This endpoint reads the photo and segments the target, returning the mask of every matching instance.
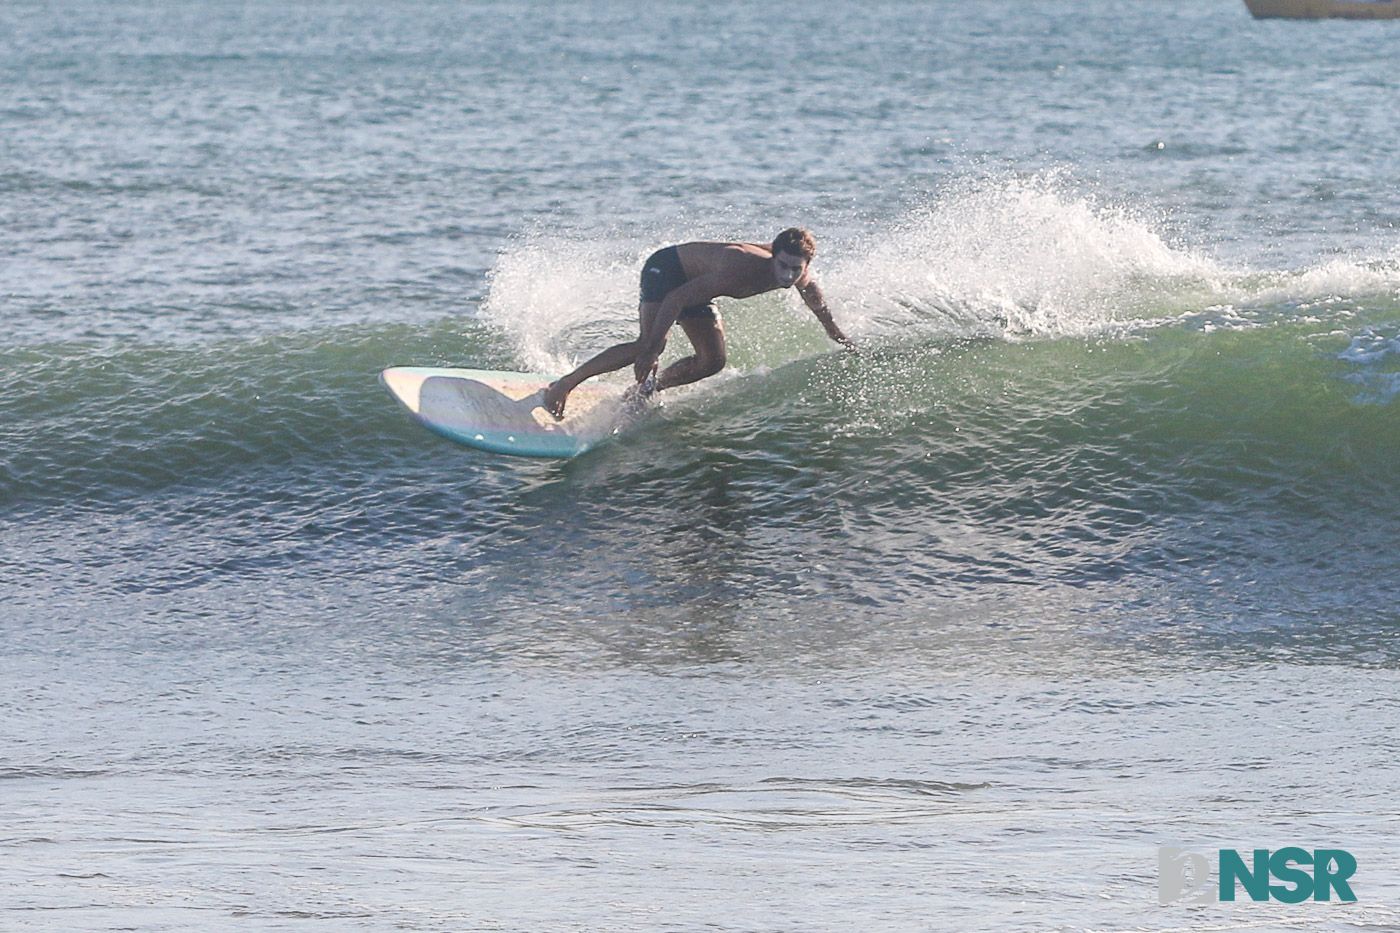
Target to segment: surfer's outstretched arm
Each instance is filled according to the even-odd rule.
[[[844,334],[836,323],[826,303],[822,292],[814,279],[808,277],[805,282],[799,282],[796,287],[804,302],[822,325],[830,338],[852,351],[856,351],[856,346],[852,340]]]

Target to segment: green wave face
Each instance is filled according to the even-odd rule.
[[[1400,406],[1395,402],[1400,306],[1384,296],[1194,312],[1090,335],[1024,337],[914,335],[868,341],[862,355],[805,354],[795,345],[673,397],[644,430],[567,465],[511,463],[444,443],[409,420],[375,382],[379,368],[406,360],[499,368],[519,365],[517,352],[497,329],[469,321],[336,328],[196,347],[47,344],[4,353],[11,380],[0,394],[5,453],[0,470],[5,515],[32,528],[31,570],[95,516],[136,516],[148,526],[178,530],[186,563],[241,542],[229,575],[345,573],[344,561],[382,567],[377,586],[405,587],[439,565],[402,556],[448,546],[452,571],[495,592],[513,592],[523,567],[541,567],[567,546],[570,560],[549,570],[553,584],[616,599],[619,567],[643,552],[666,555],[633,582],[660,598],[693,588],[743,591],[751,603],[807,591],[800,565],[820,554],[830,592],[878,613],[881,606],[901,612],[964,594],[1165,588],[1194,607],[1187,615],[1228,625],[1244,597],[1251,614],[1347,612],[1374,621],[1389,616],[1390,534],[1400,516],[1392,492],[1400,475]],[[145,568],[135,587],[165,587],[186,572]],[[706,569],[697,584],[681,558]],[[566,527],[569,538],[538,537]]]

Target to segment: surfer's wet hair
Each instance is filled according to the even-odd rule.
[[[782,231],[775,238],[772,243],[772,250],[775,255],[781,252],[791,255],[798,255],[809,262],[815,255],[816,249],[815,239],[807,229],[793,227]]]

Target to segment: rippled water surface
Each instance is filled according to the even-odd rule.
[[[384,2],[113,4],[73,0],[0,9],[0,871],[0,928],[58,930],[964,930],[1387,929],[1400,925],[1394,829],[1400,447],[1400,159],[1393,23],[1254,21],[1232,0],[706,5]],[[657,245],[695,238],[763,239],[795,222],[817,233],[816,273],[860,356],[838,354],[789,295],[723,304],[731,368],[702,386],[673,392],[638,430],[569,463],[501,458],[449,445],[408,420],[374,378],[391,364],[559,371],[634,331],[637,269]],[[1158,847],[1274,848],[1344,848],[1357,858],[1356,903],[1158,905]]]

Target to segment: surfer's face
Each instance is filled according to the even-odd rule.
[[[774,276],[780,287],[786,288],[794,285],[806,270],[807,260],[801,256],[785,252],[779,252],[774,254],[772,262]]]

